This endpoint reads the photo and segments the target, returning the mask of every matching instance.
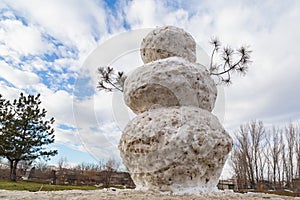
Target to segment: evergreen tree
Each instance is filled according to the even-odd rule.
[[[57,154],[57,150],[48,150],[45,146],[54,142],[54,130],[51,125],[54,123],[54,118],[47,120],[45,119],[47,110],[40,108],[41,101],[40,98],[40,94],[35,96],[33,95],[24,96],[22,92],[17,100],[16,98],[13,102],[6,100],[0,94],[0,157],[4,157],[9,161],[10,167],[10,176],[11,180],[16,181],[17,179],[17,166],[20,161],[31,161],[41,157],[46,159]]]

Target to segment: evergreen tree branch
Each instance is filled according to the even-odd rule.
[[[115,73],[113,68],[108,66],[106,67],[99,67],[98,70],[98,74],[100,75],[99,80],[97,87],[100,91],[103,90],[110,92],[115,91],[119,91],[123,92],[124,83],[127,77],[124,74],[124,72],[119,72]]]
[[[210,70],[210,75],[213,75],[218,77],[219,81],[220,82],[216,84],[224,84],[228,85],[231,84],[231,75],[235,72],[242,74],[245,74],[248,68],[248,67],[251,62],[250,55],[252,51],[247,46],[243,46],[236,50],[235,50],[228,46],[223,48],[221,52],[218,54],[216,54],[220,48],[222,46],[217,38],[213,38],[210,43],[213,45],[213,50],[211,56]],[[217,55],[221,58],[221,63],[215,63],[215,56],[218,56]],[[222,66],[222,68],[220,71],[220,66]]]

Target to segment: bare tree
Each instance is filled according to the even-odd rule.
[[[299,127],[292,123],[283,128],[273,127],[265,130],[262,122],[257,122],[253,121],[245,125],[241,125],[239,131],[236,135],[232,154],[231,155],[232,167],[237,178],[240,183],[244,182],[253,187],[261,180],[267,179],[275,188],[292,188],[292,180],[299,177],[300,173],[300,131]]]
[[[104,186],[106,187],[110,187],[112,177],[113,173],[117,171],[119,167],[120,163],[114,159],[111,158],[107,160],[105,167],[106,167],[105,171],[105,175]]]
[[[265,145],[264,143],[258,151],[259,153],[258,159],[259,167],[259,180],[262,181],[265,179],[265,168],[268,161],[267,157],[265,156],[264,156],[266,152],[267,148],[267,144],[265,142]]]
[[[21,175],[22,175],[24,176],[29,168],[30,168],[33,162],[34,161],[29,161],[23,160],[19,162],[18,166],[20,171],[21,171]]]
[[[265,129],[263,124],[261,121],[257,122],[256,121],[252,121],[248,126],[249,128],[252,146],[251,151],[253,159],[253,163],[255,171],[255,175],[256,183],[260,182],[259,181],[259,155],[261,147],[261,143],[265,137]]]
[[[284,168],[285,164],[285,147],[286,147],[283,135],[283,132],[281,128],[280,133],[280,139],[279,143],[280,147],[279,146],[280,150],[280,153],[278,167],[277,165],[278,171],[278,180],[279,186],[281,189],[284,184],[284,180],[285,172]]]
[[[231,158],[233,167],[236,175],[240,182],[245,183],[243,187],[250,185],[251,188],[255,188],[258,182],[264,178],[264,168],[268,160],[266,158],[262,158],[262,154],[264,154],[264,145],[263,141],[265,140],[265,129],[263,123],[260,121],[254,121],[240,126],[239,132],[235,136],[235,144]]]
[[[273,184],[275,188],[276,182],[276,178],[278,175],[279,158],[281,150],[280,147],[280,129],[273,127],[273,128],[272,132],[269,133],[269,137],[267,137],[267,142],[270,148],[270,154],[266,156],[268,156],[269,157],[272,168],[272,172]]]
[[[40,158],[38,162],[36,162],[35,167],[36,165],[36,169],[38,169],[43,172],[45,172],[47,170],[48,166],[47,162],[45,160],[41,159]]]
[[[236,146],[234,148],[234,153],[231,155],[236,157],[233,158],[237,166],[240,163],[242,165],[239,170],[242,174],[238,176],[244,179],[239,181],[242,182],[247,186],[249,182],[253,187],[254,183],[254,176],[252,162],[252,156],[250,146],[249,133],[247,125],[241,125],[238,134],[235,135],[236,142]]]
[[[249,137],[249,133],[247,125],[243,126],[245,127],[241,127],[242,139],[243,143],[241,143],[243,148],[243,155],[244,153],[246,157],[247,170],[248,178],[250,182],[251,186],[251,188],[253,188],[255,184],[254,179],[254,171],[252,163],[253,159],[253,154],[251,149],[251,145]]]
[[[105,161],[101,160],[99,160],[98,164],[99,170],[101,170],[105,169]]]
[[[266,159],[267,163],[267,170],[266,168],[267,172],[267,177],[266,177],[268,182],[270,183],[271,181],[271,173],[272,175],[271,168],[271,159],[269,157],[271,150],[270,146],[268,145],[267,145],[263,152],[264,152],[264,155]]]
[[[288,156],[288,166],[289,166],[287,170],[288,174],[287,179],[287,187],[291,187],[292,181],[292,180],[294,177],[294,165],[293,161],[294,157],[295,144],[296,134],[294,126],[291,122],[285,129],[285,133],[287,142]]]
[[[296,164],[297,162],[296,167],[297,165],[296,169],[297,168],[296,172],[297,170],[296,178],[300,178],[300,130],[298,125],[295,129],[295,136],[296,140],[295,145],[296,143],[295,147],[296,151]]]
[[[60,171],[64,169],[65,168],[67,168],[67,158],[65,157],[60,157],[60,159],[58,161],[58,167]]]
[[[241,149],[236,147],[237,148],[233,148],[231,155],[231,165],[234,171],[237,181],[237,188],[239,189],[243,189],[247,188],[248,184],[247,173],[247,164],[245,155],[242,153]]]

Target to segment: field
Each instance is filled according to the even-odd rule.
[[[41,191],[50,191],[69,190],[93,190],[100,189],[94,186],[74,186],[60,185],[56,185],[42,184],[29,181],[21,181],[15,182],[7,180],[0,180],[0,190],[16,190],[20,191],[24,190],[32,192]]]

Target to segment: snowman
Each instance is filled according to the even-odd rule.
[[[196,63],[196,43],[192,36],[182,29],[171,26],[165,26],[153,30],[142,40],[140,50],[144,64],[133,71],[127,78],[124,85],[124,99],[126,104],[136,115],[123,130],[119,145],[120,155],[135,184],[137,189],[170,192],[174,194],[198,194],[202,192],[217,190],[218,181],[227,157],[232,147],[232,139],[219,122],[218,118],[211,113],[214,108],[217,95],[216,85],[205,66]]]

